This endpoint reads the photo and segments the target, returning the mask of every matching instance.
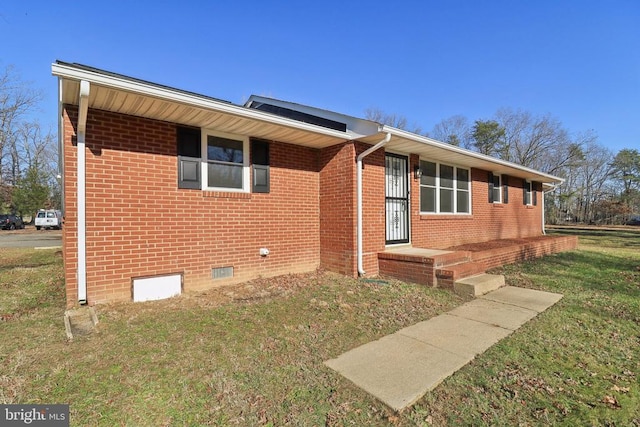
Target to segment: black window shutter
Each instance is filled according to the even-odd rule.
[[[535,206],[537,206],[537,191],[538,183],[536,182],[532,182],[531,185],[532,194],[533,204]]]
[[[178,173],[178,188],[189,189],[201,189],[201,134],[200,129],[195,128],[177,127],[177,134]]]
[[[488,201],[489,203],[493,203],[494,202],[493,197],[493,193],[494,183],[493,185],[494,178],[493,173],[489,172],[488,177]]]
[[[524,179],[522,180],[523,192],[523,204],[526,205],[527,205],[527,183],[526,179]]]
[[[508,176],[506,175],[502,175],[503,196],[503,203],[507,204],[508,202]]]
[[[257,193],[270,193],[270,161],[269,144],[267,141],[259,140],[251,140],[251,147],[252,171],[252,192]]]

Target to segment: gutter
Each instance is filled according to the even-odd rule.
[[[365,272],[363,266],[363,242],[362,234],[363,236],[362,189],[362,160],[367,156],[387,144],[391,138],[391,134],[387,132],[385,138],[373,146],[369,148],[357,156],[357,234],[357,270],[359,276],[364,276]]]
[[[98,86],[130,93],[182,104],[187,106],[201,108],[252,120],[269,123],[331,137],[340,142],[350,139],[355,139],[366,135],[358,133],[351,133],[325,128],[272,114],[193,93],[132,78],[100,70],[88,70],[82,66],[57,62],[52,65],[52,74],[61,78],[74,81],[86,81]]]
[[[77,296],[79,304],[87,304],[86,260],[86,153],[85,149],[86,129],[90,88],[90,83],[83,79],[80,84],[78,111],[77,138],[77,197],[78,209],[77,236],[78,258],[77,277],[78,285]]]

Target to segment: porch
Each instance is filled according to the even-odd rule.
[[[463,282],[472,283],[468,279],[484,274],[489,269],[519,261],[528,260],[576,248],[578,241],[577,236],[552,236],[544,235],[535,237],[494,240],[486,242],[467,244],[441,250],[435,249],[416,248],[407,245],[387,249],[378,253],[379,275],[391,277],[404,281],[438,287],[452,288],[458,283],[463,287]],[[473,292],[473,296],[478,294],[474,291],[464,291],[464,293]]]

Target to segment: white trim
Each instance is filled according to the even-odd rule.
[[[445,162],[440,162],[422,158],[419,158],[419,162],[426,162],[436,164],[436,169],[435,186],[423,185],[418,179],[419,203],[419,209],[420,215],[431,215],[446,216],[450,215],[463,216],[467,216],[472,215],[472,183],[471,168],[449,164]],[[422,211],[421,200],[421,189],[423,186],[429,188],[434,188],[436,197],[435,204],[436,212]],[[440,189],[453,190],[453,212],[441,212],[440,209]],[[453,169],[453,188],[444,188],[440,186],[441,174],[441,165],[452,167]],[[468,193],[468,212],[457,212],[457,195],[458,191],[464,192]],[[467,190],[459,189],[457,186],[457,171],[460,169],[467,171],[468,173]]]
[[[88,103],[90,91],[90,82],[83,80],[80,85],[77,132],[77,174],[78,178],[77,187],[78,221],[77,225],[78,229],[78,256],[77,279],[78,283],[77,298],[80,303],[87,303],[86,261],[86,150],[85,146],[86,130],[86,125],[88,113]]]
[[[249,142],[249,137],[240,135],[227,133],[209,129],[201,129],[201,151],[202,159],[201,163],[202,189],[205,191],[238,192],[248,193],[250,190],[250,184],[249,151],[250,147]],[[212,187],[208,187],[208,155],[207,151],[208,141],[208,136],[212,136],[235,140],[243,142],[243,155],[242,188]]]
[[[542,177],[554,182],[562,183],[565,179],[552,175],[510,162],[482,154],[466,149],[442,142],[423,136],[389,126],[385,124],[380,131],[380,133],[385,132],[389,133],[400,138],[439,148],[462,155],[494,164],[517,170]],[[482,167],[475,167],[482,169]]]
[[[529,184],[529,191],[527,192],[526,186],[523,190],[526,193],[528,193],[528,201],[525,205],[526,206],[533,206],[533,182],[530,180],[526,179],[524,180],[525,184],[525,185]]]
[[[342,132],[282,117],[257,110],[196,95],[183,92],[179,92],[175,89],[163,87],[110,75],[106,75],[96,72],[76,68],[65,64],[52,63],[52,74],[65,79],[80,81],[90,81],[94,84],[105,87],[143,95],[165,100],[216,111],[250,119],[280,125],[287,127],[348,140],[364,136],[351,132]]]
[[[494,173],[492,173],[492,177],[494,180],[492,183],[492,203],[495,204],[503,204],[503,185],[504,185],[503,181],[502,174]],[[500,184],[498,187],[499,200],[496,200],[495,197],[496,188],[495,183],[495,178],[497,177],[499,178]]]
[[[382,138],[389,134],[408,141],[437,148],[494,165],[502,166],[511,169],[536,177],[535,181],[550,181],[556,183],[562,183],[564,179],[510,162],[488,156],[386,125],[379,125],[376,133],[360,134],[366,130],[342,132],[302,122],[254,109],[218,100],[168,87],[121,76],[109,74],[100,70],[88,70],[72,64],[58,63],[52,63],[52,74],[61,78],[73,81],[79,81],[84,80],[103,87],[133,93],[222,113],[308,132],[319,135],[324,135],[344,140]],[[485,165],[478,168],[489,170],[498,170],[499,168],[490,168]],[[374,129],[367,126],[366,133]],[[416,150],[410,149],[405,151],[416,152]],[[510,175],[508,170],[503,172]]]

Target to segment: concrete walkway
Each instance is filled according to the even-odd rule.
[[[516,330],[525,323],[554,304],[563,297],[559,294],[508,286],[499,289],[466,303],[447,313],[409,327],[370,343],[362,345],[324,363],[395,410],[400,411],[411,405],[449,376],[461,368],[490,347]]]

